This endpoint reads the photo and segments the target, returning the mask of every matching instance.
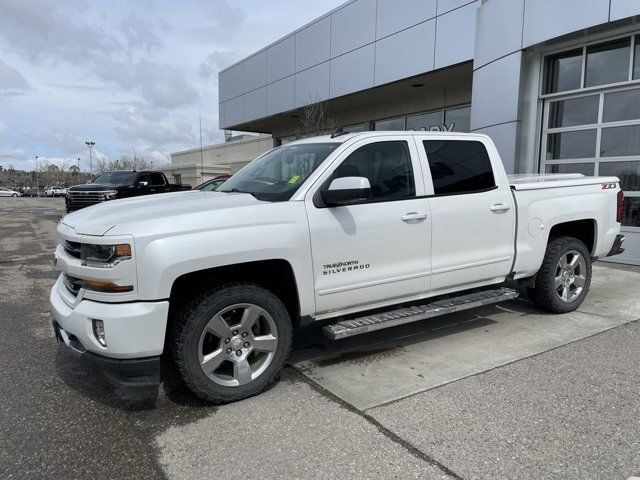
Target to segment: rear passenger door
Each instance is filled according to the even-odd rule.
[[[416,137],[427,175],[426,182],[428,188],[433,188],[433,195],[430,200],[432,220],[432,251],[431,255],[432,273],[431,291],[443,290],[464,285],[470,287],[502,281],[511,269],[514,253],[515,208],[508,183],[501,167],[495,169],[486,146],[480,137],[476,139],[454,139],[432,140]],[[499,161],[494,146],[488,145],[495,153],[493,161]]]
[[[305,200],[311,238],[317,310],[318,315],[393,302],[403,298],[425,294],[429,288],[430,219],[421,168],[413,139],[406,136],[390,135],[363,140],[349,147],[331,166],[308,193]],[[335,207],[324,206],[319,200],[320,192],[328,187],[332,180],[343,177],[366,177],[371,185],[371,199],[353,204]]]

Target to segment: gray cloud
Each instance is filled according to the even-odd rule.
[[[0,100],[4,97],[22,94],[30,90],[30,85],[20,72],[0,60]]]
[[[114,117],[121,123],[116,128],[116,132],[123,138],[129,140],[150,142],[157,145],[165,145],[175,143],[192,143],[196,140],[193,131],[193,127],[185,121],[177,121],[159,117],[158,112],[149,112],[139,106],[133,105],[125,105],[115,112]]]

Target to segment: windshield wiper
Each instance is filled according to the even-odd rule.
[[[252,195],[254,198],[258,199],[258,198],[255,193],[247,191],[242,191],[236,188],[232,188],[229,190],[220,190],[221,192],[230,193],[228,192],[235,193],[243,193]]]

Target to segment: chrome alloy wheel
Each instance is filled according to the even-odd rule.
[[[586,282],[587,269],[585,260],[581,253],[575,250],[570,250],[561,257],[556,268],[554,285],[556,293],[562,301],[568,303],[572,302],[579,297],[582,292]]]
[[[236,304],[223,309],[212,317],[204,328],[199,341],[198,353],[200,366],[207,377],[219,385],[230,387],[246,385],[260,376],[267,368],[274,358],[278,343],[276,324],[273,319],[265,309],[253,304]]]

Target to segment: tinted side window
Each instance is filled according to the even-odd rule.
[[[481,142],[475,141],[447,140],[427,140],[423,142],[426,152],[436,195],[445,195],[476,192],[489,189],[495,186],[495,182],[490,160],[485,147]]]
[[[149,175],[145,174],[141,174],[139,178],[138,177],[138,182],[147,182],[147,185],[151,185]]]
[[[156,173],[150,173],[151,185],[158,186],[164,185],[164,179],[162,174],[160,173],[154,172]]]
[[[353,152],[343,163],[336,168],[333,178],[338,178],[355,176],[368,178],[371,186],[372,201],[389,200],[396,200],[415,196],[415,186],[410,154],[407,143],[403,141],[389,141],[387,142],[379,142],[366,145]]]

